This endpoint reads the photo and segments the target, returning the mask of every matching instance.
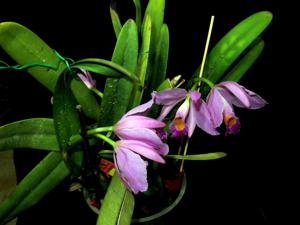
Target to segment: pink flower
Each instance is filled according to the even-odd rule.
[[[240,129],[240,123],[239,118],[234,115],[233,105],[244,108],[253,109],[257,109],[263,107],[268,103],[265,100],[255,93],[249,90],[235,82],[230,81],[226,81],[214,86],[210,92],[207,98],[207,104],[212,116],[214,127],[218,127],[222,124],[223,120],[227,129],[226,134],[236,134]]]
[[[139,115],[151,107],[152,103],[151,102],[139,106],[126,113],[114,127],[114,132],[121,140],[117,141],[115,147],[115,164],[119,175],[128,188],[130,190],[135,193],[146,191],[148,187],[147,176],[147,162],[142,157],[161,163],[165,163],[165,162],[162,156],[167,154],[169,150],[168,145],[162,142],[155,129],[161,129],[165,126],[164,122],[141,115]]]
[[[155,119],[140,115],[134,114],[138,112],[143,108],[145,104],[133,109],[124,115],[118,123],[114,127],[114,133],[122,140],[134,140],[144,142],[154,147],[160,154],[165,155],[168,153],[169,149],[167,144],[163,143],[161,139],[158,135],[155,129],[161,129],[165,127],[165,123]]]
[[[148,189],[147,174],[147,161],[143,160],[141,156],[154,161],[161,163],[165,163],[165,161],[162,157],[157,149],[150,144],[145,142],[133,140],[121,140],[116,142],[115,151],[115,156],[114,154],[116,168],[119,175],[122,180],[128,188],[130,190],[134,193],[143,192]]]
[[[171,133],[175,137],[179,137],[185,135],[191,137],[194,131],[196,126],[197,126],[206,132],[212,135],[216,135],[219,134],[214,127],[212,119],[209,111],[205,102],[201,98],[201,94],[196,91],[191,91],[187,92],[186,90],[177,88],[169,89],[161,92],[153,92],[152,96],[154,103],[158,104],[163,106],[160,116],[157,118],[162,121],[169,113],[179,102],[183,102],[177,111],[175,117],[172,122],[170,128]]]
[[[94,80],[89,72],[85,70],[81,69],[80,71],[82,72],[78,72],[77,75],[81,80],[88,88],[88,89],[92,89],[92,88],[96,87],[96,80]]]

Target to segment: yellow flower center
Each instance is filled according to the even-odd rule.
[[[236,125],[236,123],[238,119],[236,117],[232,117],[232,115],[228,114],[227,113],[224,117],[224,123],[225,123],[227,127],[231,128],[235,123]]]
[[[185,129],[186,127],[185,122],[181,119],[183,118],[175,118],[173,121],[174,126],[176,130],[181,131]]]

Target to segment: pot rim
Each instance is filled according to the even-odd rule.
[[[170,205],[158,212],[152,215],[144,217],[138,218],[132,218],[132,223],[143,223],[147,222],[152,221],[161,217],[167,214],[168,213],[177,206],[180,201],[181,201],[186,190],[187,181],[186,180],[186,175],[184,172],[182,178],[182,183],[181,188],[176,198]],[[85,200],[91,210],[97,214],[99,213],[99,209],[89,203],[90,199],[90,198],[85,196],[89,196],[88,195],[87,191],[84,187],[83,190],[83,194],[85,198]]]

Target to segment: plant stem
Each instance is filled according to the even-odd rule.
[[[108,132],[113,131],[113,126],[109,126],[105,127],[98,127],[87,131],[87,134],[90,135],[91,135],[102,132]]]
[[[113,147],[115,147],[116,142],[104,135],[99,133],[95,134],[94,135],[94,136],[99,138],[103,140],[109,144]]]
[[[214,83],[209,80],[206,78],[202,77],[201,79],[200,77],[200,81],[202,81],[206,83],[210,88],[213,88],[214,87]]]
[[[202,60],[199,74],[198,90],[199,92],[201,81],[201,79],[203,75],[204,67],[206,59],[208,48],[209,44],[212,31],[214,20],[214,16],[211,16],[210,24],[208,34],[207,36],[205,48]]]
[[[189,143],[189,137],[186,141],[186,142],[183,155],[185,156],[187,153],[187,151]],[[183,172],[184,160],[182,160],[181,162],[180,171],[179,169],[180,173]]]
[[[92,91],[101,98],[103,98],[103,93],[98,90],[98,89],[94,87],[90,89]]]

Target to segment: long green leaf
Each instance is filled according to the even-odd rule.
[[[208,55],[204,70],[204,77],[208,79],[214,83],[218,81],[223,76],[226,71],[232,64],[244,51],[265,29],[270,23],[272,19],[272,14],[267,11],[261,11],[250,16],[243,20],[229,31],[213,48]],[[188,85],[188,88],[192,86],[194,82],[193,79],[197,78],[199,72],[200,66],[194,74],[191,80]],[[209,88],[205,87],[203,92],[207,92]]]
[[[190,155],[168,155],[165,157],[170,158],[176,159],[191,160],[210,160],[222,158],[226,156],[226,153],[222,152],[215,152],[213,153],[198,154]]]
[[[0,224],[2,224],[5,219],[36,187],[54,170],[61,161],[62,157],[60,152],[50,152],[33,170],[29,172],[27,176],[18,184],[16,188],[0,205]]]
[[[71,89],[74,96],[82,108],[82,110],[86,116],[95,120],[97,120],[99,116],[100,112],[100,106],[97,101],[95,97],[91,94],[91,92],[81,81],[76,79],[72,79],[71,84]]]
[[[134,205],[134,198],[132,194],[128,191],[116,173],[113,177],[104,199],[104,200],[99,212],[99,216],[97,221],[97,225],[130,225],[131,223],[130,217],[132,217]]]
[[[25,27],[17,23],[11,22],[2,22],[0,25],[0,43],[1,47],[5,50],[7,54],[11,56],[18,64],[23,65],[36,63],[41,64],[48,64],[53,65],[54,69],[45,68],[39,67],[35,67],[28,69],[29,73],[46,87],[53,92],[57,80],[59,75],[66,67],[65,65],[48,45],[35,34],[31,31]]]
[[[161,83],[165,80],[167,69],[168,60],[169,48],[169,32],[168,27],[165,23],[161,28],[159,37],[159,41],[157,44],[155,54],[154,63],[151,76],[149,79],[149,83],[148,83],[150,92],[151,91],[156,90]]]
[[[104,90],[104,96],[102,101],[101,110],[100,125],[111,125],[117,122],[124,114],[128,109],[133,86],[131,82],[123,78],[119,79],[108,78]],[[97,225],[116,225],[120,217],[119,215],[125,213],[121,217],[123,221],[130,221],[133,211],[134,200],[132,196],[131,200],[132,204],[123,203],[125,199],[126,195],[130,194],[124,186],[122,182],[116,174],[115,174],[110,184],[99,213]],[[128,20],[124,25],[118,37],[117,43],[113,54],[112,61],[121,65],[133,73],[136,69],[138,53],[138,37],[136,25],[133,20]],[[123,224],[127,225],[127,223]]]
[[[77,102],[72,92],[71,87],[71,80],[74,79],[71,73],[67,72],[60,76],[57,82],[53,98],[53,109],[54,125],[56,133],[59,146],[64,155],[64,158],[69,164],[73,170],[73,173],[79,174],[81,164],[83,155],[80,149],[75,150],[76,146],[71,149],[69,143],[71,136],[75,135],[80,133],[81,129],[79,114],[77,107]],[[69,159],[69,155],[73,156]]]
[[[142,31],[145,24],[147,16],[147,14],[150,18],[152,27],[151,28],[151,38],[149,55],[147,72],[146,79],[146,85],[144,85],[148,88],[145,90],[144,94],[146,97],[150,95],[150,93],[154,90],[151,83],[153,78],[153,80],[155,80],[157,75],[155,73],[154,75],[155,62],[156,54],[159,54],[160,49],[157,49],[157,46],[160,41],[160,37],[161,31],[163,24],[164,18],[165,0],[149,0],[145,13],[144,20],[143,18]],[[163,81],[163,78],[162,80],[159,81]]]
[[[138,32],[140,32],[141,28],[142,18],[142,13],[141,4],[140,0],[133,0],[135,7],[136,15],[135,20],[137,27]]]
[[[156,46],[159,41],[159,38],[164,19],[165,1],[166,0],[149,0],[145,13],[145,15],[149,15],[152,23],[151,38],[151,53],[156,51],[155,50]],[[143,27],[146,19],[144,16]]]
[[[124,196],[124,197],[121,208],[119,214],[118,220],[117,223],[119,225],[130,225],[131,223],[131,219],[133,214],[134,204],[134,198],[133,194],[126,190]]]
[[[70,67],[74,68],[78,68],[87,70],[101,75],[110,77],[115,78],[113,77],[119,78],[123,78],[123,77],[130,80],[134,82],[140,82],[136,75],[132,72],[129,71],[129,70],[115,62],[110,61],[98,58],[86,58],[88,59],[83,59],[76,62]]]
[[[149,16],[145,15],[146,16],[143,28],[142,35],[142,41],[141,48],[139,54],[137,69],[137,76],[139,79],[141,83],[141,85],[134,85],[134,89],[132,93],[130,108],[140,104],[142,98],[143,92],[144,89],[141,86],[144,86],[144,84],[147,72],[148,66],[150,45],[151,37],[151,20]]]
[[[217,81],[224,73],[227,69],[234,61],[258,36],[270,23],[272,19],[272,14],[266,11],[262,11],[254,14],[250,16],[241,22],[237,25],[224,36],[215,46],[211,51],[208,56],[206,64],[206,68],[204,72],[204,77],[205,77],[213,82]]]
[[[32,206],[38,202],[47,194],[52,190],[64,179],[68,176],[70,172],[65,163],[62,159],[59,164],[36,186],[30,192],[16,207],[9,215],[6,219],[5,223],[13,219],[26,209],[27,209]]]
[[[128,109],[131,93],[132,93],[133,85],[128,79],[123,78],[119,79],[109,78],[106,82],[104,90],[104,96],[102,100],[101,107],[99,123],[102,126],[107,125],[111,125],[117,122],[124,114]],[[136,71],[138,52],[138,37],[136,25],[133,20],[128,20],[124,25],[119,35],[112,58],[112,62],[119,64],[125,68],[132,73]]]
[[[223,81],[228,81],[226,80],[234,81],[238,82],[246,72],[254,63],[258,57],[259,57],[262,52],[264,48],[264,42],[262,39],[258,38],[244,51],[246,51],[246,55],[234,66],[234,68],[229,71],[223,79]]]
[[[46,150],[59,151],[58,143],[56,137],[54,126],[53,119],[43,118],[36,118],[32,119],[28,119],[19,121],[4,125],[0,127],[0,150],[6,150],[18,148],[26,148]]]
[[[110,9],[110,10],[111,19],[113,27],[116,37],[117,39],[122,28],[122,25],[116,9],[116,0],[111,0]]]

